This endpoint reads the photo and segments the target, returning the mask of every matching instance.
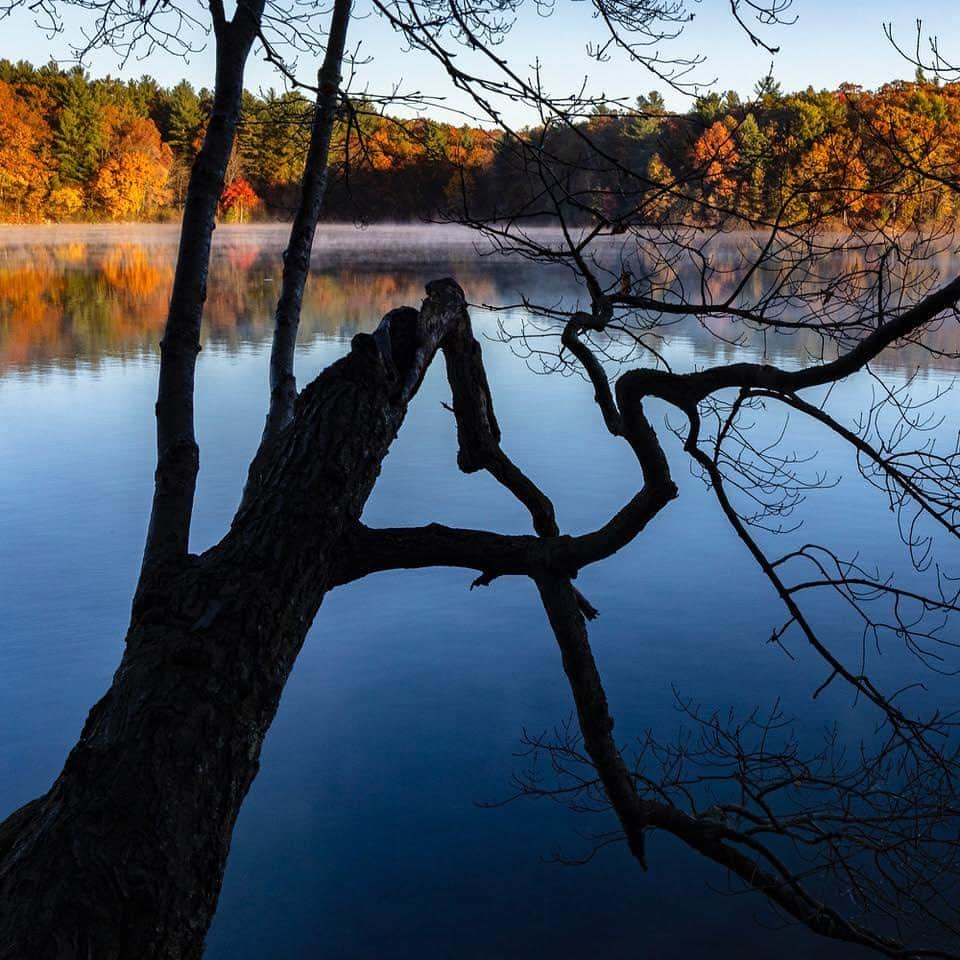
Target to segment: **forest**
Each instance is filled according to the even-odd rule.
[[[586,159],[576,126],[526,128],[520,135],[532,142],[550,140],[550,155],[567,162],[574,182],[566,184],[568,219],[594,222],[600,215],[613,224],[627,210],[633,222],[720,222],[728,215],[762,224],[774,218],[869,226],[952,223],[958,214],[956,196],[945,184],[960,168],[960,84],[927,80],[919,69],[915,81],[894,81],[873,92],[854,85],[785,94],[771,76],[759,80],[747,101],[733,91],[697,97],[686,114],[671,113],[657,91],[638,96],[632,105],[600,105],[578,126],[599,149]],[[0,65],[0,220],[5,222],[176,221],[182,211],[190,169],[201,144],[214,93],[183,81],[167,89],[146,75],[137,80],[93,79],[82,69],[1,60]],[[527,218],[549,218],[554,212],[536,209],[538,171],[530,168],[526,152],[499,130],[391,115],[383,106],[358,104],[337,120],[331,145],[331,179],[323,219],[376,221],[444,218],[469,221],[522,210]],[[219,211],[225,221],[286,220],[292,215],[307,151],[313,103],[298,91],[244,93],[240,129],[231,154]],[[608,209],[577,208],[577,194],[604,192]],[[638,185],[617,183],[625,168],[639,173]]]

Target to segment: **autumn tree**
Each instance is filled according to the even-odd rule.
[[[249,212],[258,206],[260,200],[248,181],[241,177],[237,177],[229,182],[225,187],[220,199],[220,206],[227,219],[242,224]]]
[[[168,202],[171,196],[167,183],[173,156],[171,148],[161,141],[159,131],[153,121],[129,115],[113,107],[107,107],[104,111],[106,158],[98,171],[92,187],[93,194],[111,220],[131,220],[147,217]]]
[[[691,153],[691,162],[696,169],[702,170],[702,180],[706,199],[719,206],[729,204],[737,191],[738,181],[734,175],[740,158],[733,132],[727,125],[720,121],[716,121],[707,128],[694,144]]]
[[[820,215],[832,204],[837,222],[951,224],[959,214],[950,188],[933,177],[912,172],[918,164],[949,179],[960,139],[958,84],[920,79],[892,82],[873,92],[847,85],[842,90],[764,91],[760,82],[751,101],[731,91],[700,96],[685,113],[670,113],[657,90],[621,104],[598,102],[574,125],[557,125],[555,118],[523,132],[532,143],[542,136],[569,165],[569,176],[588,189],[607,184],[608,216],[615,217],[620,206],[614,184],[630,193],[633,189],[622,170],[644,170],[657,156],[658,180],[682,181],[704,165],[711,168],[700,194],[713,194],[713,218],[728,204],[759,219],[773,214],[792,195],[794,205]],[[126,82],[110,77],[95,79],[81,70],[0,60],[0,76],[21,100],[22,116],[44,143],[32,152],[43,160],[44,190],[31,191],[29,202],[13,201],[3,213],[7,219],[156,217],[183,206],[190,167],[201,143],[213,98],[184,81],[167,90],[148,76]],[[334,173],[324,215],[335,219],[432,219],[468,185],[476,213],[536,186],[537,167],[510,155],[513,148],[495,127],[432,118],[393,116],[379,100],[358,98],[334,126]],[[227,181],[244,178],[262,199],[262,216],[285,219],[295,210],[299,175],[307,150],[313,100],[308,82],[302,88],[258,94],[246,89],[241,97],[241,122],[228,165]],[[169,202],[157,196],[118,212],[104,199],[124,181],[149,179],[157,164],[119,160],[115,118],[152,122],[172,155],[167,178]],[[857,169],[844,170],[840,159],[848,148],[856,150]],[[166,164],[155,144],[137,152]],[[651,217],[662,216],[662,194],[651,200]],[[603,151],[584,151],[583,135]],[[809,183],[822,177],[822,192],[811,191]]]
[[[49,152],[51,132],[38,108],[38,101],[42,102],[42,94],[34,89],[31,99],[8,83],[0,81],[0,206],[16,219],[34,219],[44,199],[53,172]]]

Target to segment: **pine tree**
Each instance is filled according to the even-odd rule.
[[[66,83],[64,99],[54,132],[53,153],[59,164],[60,181],[64,183],[86,183],[96,174],[105,145],[104,136],[103,111],[96,86],[90,83],[83,70],[78,67],[65,75]]]
[[[159,126],[166,142],[170,145],[178,159],[191,163],[196,153],[198,138],[205,119],[199,96],[188,81],[182,80],[163,96]]]

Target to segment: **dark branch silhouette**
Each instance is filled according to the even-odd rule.
[[[654,869],[644,840],[655,829],[675,838],[812,933],[895,957],[957,957],[957,717],[943,705],[873,680],[864,641],[859,659],[846,656],[842,637],[821,630],[808,600],[823,594],[843,604],[874,642],[893,635],[925,667],[949,673],[951,619],[960,609],[952,579],[933,560],[936,536],[957,539],[958,452],[908,438],[931,428],[921,404],[875,373],[892,348],[958,356],[936,333],[957,319],[960,277],[940,277],[935,263],[947,237],[891,226],[837,230],[837,216],[871,191],[850,181],[851,158],[832,181],[784,184],[772,209],[744,211],[726,170],[738,131],[693,119],[686,167],[664,178],[620,155],[603,136],[612,105],[588,94],[552,98],[537,74],[527,79],[497,49],[516,8],[514,3],[374,2],[412,50],[434,57],[484,116],[500,124],[499,159],[526,171],[517,195],[491,211],[475,204],[468,177],[444,215],[478,229],[492,251],[571,271],[583,296],[540,305],[521,297],[527,319],[501,336],[541,372],[577,372],[591,382],[602,428],[629,447],[636,462],[636,494],[595,531],[565,534],[548,492],[506,453],[464,292],[452,278],[431,281],[421,308],[399,306],[299,393],[292,375],[296,329],[327,172],[333,120],[341,107],[362,151],[361,106],[341,89],[349,3],[335,3],[317,88],[310,150],[275,317],[270,413],[242,503],[224,539],[200,556],[188,553],[198,459],[193,427],[193,380],[216,209],[239,120],[244,61],[258,38],[272,61],[287,68],[268,29],[290,44],[315,50],[308,12],[244,2],[230,21],[214,0],[209,8],[217,47],[216,106],[192,171],[160,370],[156,495],[123,660],[51,790],[0,823],[0,957],[198,957],[215,907],[234,823],[296,655],[327,591],[377,571],[443,565],[472,570],[478,587],[509,575],[527,577],[538,590],[571,690],[578,725],[529,741],[534,757],[547,755],[558,784],[520,775],[518,796],[554,796],[586,812],[612,811],[617,828],[598,835],[596,849],[623,839],[642,868]],[[573,583],[579,572],[633,543],[676,497],[675,456],[701,476],[734,533],[782,603],[787,619],[770,637],[781,648],[797,633],[824,664],[826,677],[812,695],[844,683],[875,725],[873,738],[850,745],[838,729],[817,750],[803,747],[777,706],[737,721],[677,697],[692,732],[669,744],[650,734],[633,750],[614,737],[613,715],[590,645],[587,623],[599,613]],[[534,534],[515,535],[440,526],[370,529],[359,521],[384,459],[437,352],[443,353],[462,472],[487,471],[528,510]],[[792,448],[788,428],[770,433],[769,408],[799,415],[846,444],[866,477],[899,512],[902,537],[922,584],[900,582],[816,542],[772,551],[804,496],[827,490],[832,482]],[[661,56],[661,43],[678,35],[689,13],[684,4],[593,2],[602,38],[591,50],[594,57],[625,56],[682,90],[700,59]],[[679,373],[664,349],[685,324],[699,324],[727,349],[786,335],[801,338],[806,358],[796,366],[733,359]],[[166,8],[133,13],[107,0],[97,10],[96,42],[174,42]],[[881,398],[859,424],[845,424],[830,411],[830,388],[846,379],[876,375]],[[761,28],[789,20],[787,0],[729,4],[749,41],[772,49]],[[521,132],[502,121],[503,97],[534,105],[541,125]],[[893,433],[881,435],[881,407],[893,414]],[[876,149],[899,150],[874,130]],[[680,419],[663,430],[656,412]]]

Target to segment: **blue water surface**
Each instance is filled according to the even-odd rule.
[[[786,926],[755,898],[730,895],[725,874],[668,837],[652,836],[646,873],[617,845],[575,868],[550,861],[590,851],[589,832],[612,828],[610,819],[587,817],[545,800],[484,807],[511,794],[511,775],[523,769],[522,734],[546,732],[570,719],[573,706],[556,647],[531,583],[509,577],[472,591],[467,570],[382,573],[329,594],[320,609],[264,746],[261,771],[241,811],[207,952],[209,960],[290,958],[620,958],[847,957],[859,954]],[[47,789],[119,660],[146,525],[152,486],[156,335],[142,330],[105,348],[76,336],[68,353],[35,349],[28,360],[7,358],[0,375],[0,816]],[[793,661],[766,640],[784,618],[771,589],[666,430],[680,496],[620,555],[583,572],[577,585],[601,612],[590,633],[623,745],[650,730],[669,738],[681,724],[674,691],[718,710],[768,708],[778,699],[812,731],[837,718],[852,735],[872,722],[837,684],[814,703],[810,696],[826,672],[792,636]],[[497,317],[478,309],[473,320],[480,333],[506,450],[552,495],[563,530],[580,533],[604,522],[639,488],[636,465],[625,445],[605,433],[589,388],[580,378],[537,375],[495,338]],[[270,285],[279,268],[280,230],[218,231],[217,257],[249,245],[252,257],[235,302],[221,304],[199,360],[197,406],[202,461],[192,545],[198,551],[216,542],[228,526],[265,414]],[[456,274],[473,301],[513,300],[518,284],[542,284],[545,298],[568,281],[478,256],[465,239],[381,229],[319,243],[313,289],[339,289],[356,307],[344,323],[322,313],[337,296],[314,298],[297,361],[302,383],[348,349],[350,337],[437,275]],[[520,532],[529,529],[526,514],[488,475],[460,475],[446,383],[439,363],[429,372],[363,515],[369,525],[438,522]],[[839,552],[860,551],[886,570],[905,567],[895,519],[882,497],[859,480],[852,457],[818,427],[794,417],[792,443],[842,482],[813,495],[797,515],[807,523],[799,541],[827,536]],[[671,362],[686,369],[715,360],[716,347],[690,333],[669,346]],[[814,611],[840,648],[854,655],[861,638],[838,608],[826,603]],[[836,388],[830,409],[848,419],[869,400],[872,384],[863,378]],[[893,647],[874,663],[879,679],[896,681],[911,661]],[[104,249],[122,239],[99,231],[73,270],[93,272]],[[173,257],[173,235],[161,232],[141,237],[154,261]],[[918,391],[946,384],[951,372],[931,368],[919,376]],[[887,383],[901,383],[915,371],[894,362],[882,371]],[[39,234],[18,242],[17,255],[55,239]],[[946,398],[947,427],[956,431],[956,405]],[[932,688],[956,699],[950,680]],[[653,405],[651,415],[658,426],[667,412]]]

